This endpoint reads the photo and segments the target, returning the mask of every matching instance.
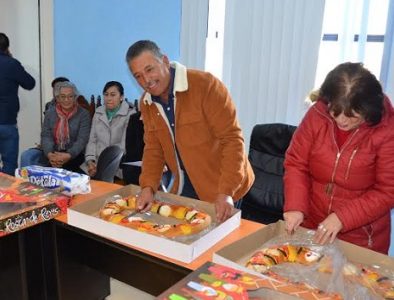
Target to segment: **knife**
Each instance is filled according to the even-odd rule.
[[[127,219],[133,216],[134,216],[140,212],[137,210],[136,210],[126,216]]]

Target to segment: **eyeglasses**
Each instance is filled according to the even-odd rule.
[[[64,100],[68,99],[70,100],[74,100],[75,96],[74,94],[64,95],[65,94],[61,94],[58,96],[60,100]]]

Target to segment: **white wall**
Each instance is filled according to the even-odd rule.
[[[41,69],[41,92],[43,101],[41,107],[43,112],[46,103],[52,98],[52,90],[51,83],[54,78],[54,37],[53,4],[53,0],[39,0],[40,4],[40,35]]]
[[[0,31],[6,33],[10,40],[10,50],[13,56],[20,61],[25,68],[36,80],[36,87],[31,91],[27,91],[21,88],[19,89],[20,107],[18,122],[20,137],[19,154],[26,149],[33,146],[40,141],[40,136],[42,117],[42,109],[45,102],[51,99],[52,91],[50,85],[53,78],[53,25],[52,0],[0,0]],[[43,60],[40,60],[40,51],[41,51]],[[39,20],[39,12],[42,16]],[[41,49],[40,46],[40,38],[41,40]]]
[[[20,138],[20,152],[24,149],[39,141],[40,128],[41,124],[40,113],[40,92],[39,69],[39,45],[38,0],[1,0],[0,9],[0,30],[6,34],[10,40],[10,51],[14,57],[20,61],[25,68],[36,80],[36,87],[31,91],[27,91],[21,88],[19,90],[20,105],[21,107],[18,119]]]

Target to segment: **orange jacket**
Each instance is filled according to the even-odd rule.
[[[209,73],[193,70],[189,70],[177,63],[173,63],[176,70],[174,81],[175,123],[175,139],[177,147],[187,173],[200,200],[213,202],[220,193],[231,196],[234,200],[238,200],[244,196],[251,186],[254,180],[254,175],[244,150],[244,142],[239,124],[236,118],[235,107],[227,90],[221,82]],[[174,146],[174,138],[166,117],[161,105],[152,102],[150,94],[146,93],[141,97],[141,110],[145,133],[144,138],[145,144],[140,184],[142,188],[149,186],[156,191],[160,182],[164,165],[166,164],[175,176],[175,182],[170,192],[180,194],[183,184],[183,178]]]

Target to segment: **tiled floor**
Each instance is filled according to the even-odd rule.
[[[155,297],[151,295],[125,284],[112,278],[111,279],[111,295],[106,298],[106,300],[151,300],[155,298]]]

